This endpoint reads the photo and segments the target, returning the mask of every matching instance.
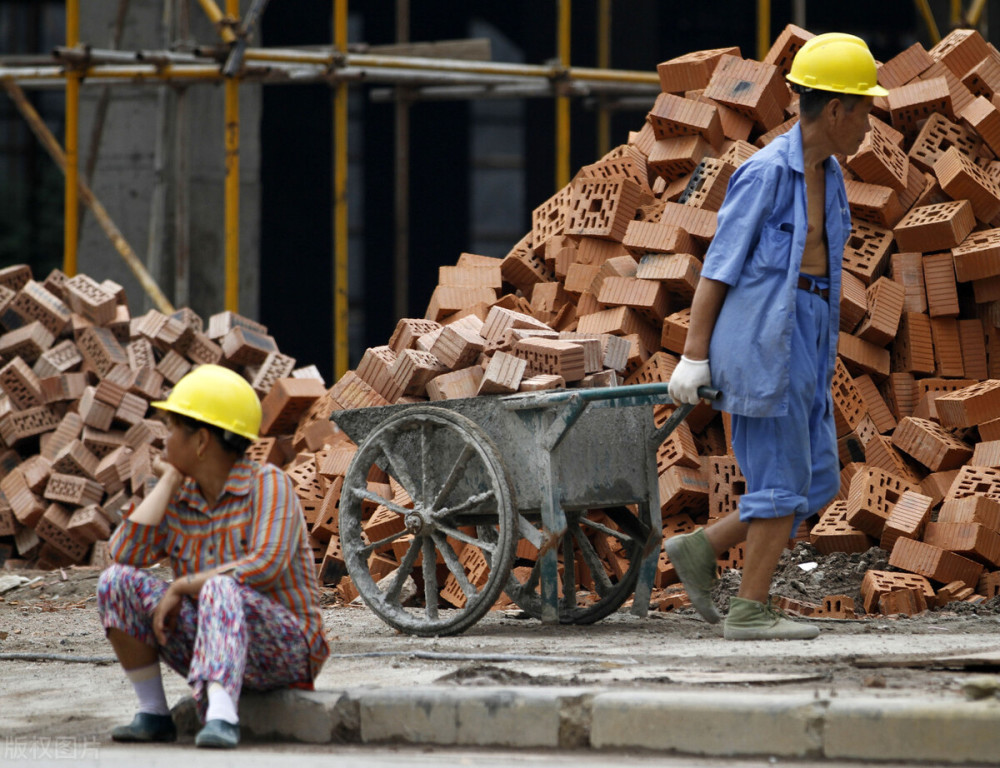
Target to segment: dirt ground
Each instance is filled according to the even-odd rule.
[[[380,621],[367,607],[337,605],[332,589],[324,592],[324,617],[332,654],[317,682],[318,689],[436,685],[532,685],[634,687],[660,690],[695,686],[754,687],[902,695],[963,697],[962,688],[971,678],[1000,671],[1000,597],[978,604],[954,604],[913,617],[863,617],[857,620],[821,620],[821,637],[807,643],[726,643],[718,625],[709,625],[689,609],[637,618],[623,609],[597,624],[582,626],[545,626],[516,610],[492,611],[466,633],[455,637],[421,638],[400,634]],[[130,719],[133,708],[132,691],[113,658],[97,618],[95,590],[99,571],[85,567],[49,572],[17,572],[31,581],[0,595],[0,739],[54,732],[104,740],[111,725]],[[831,593],[852,596],[860,606],[860,583],[866,569],[885,567],[885,553],[877,549],[862,554],[821,557],[807,544],[785,554],[774,582],[774,593],[815,603]],[[728,572],[719,583],[716,599],[723,608],[738,587],[738,572]],[[165,681],[171,704],[188,694],[182,677],[166,672]],[[979,653],[980,661],[961,660]]]

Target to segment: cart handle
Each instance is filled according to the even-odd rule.
[[[561,404],[568,405],[556,417],[541,440],[542,447],[551,452],[557,447],[591,402],[610,400],[618,400],[622,406],[652,405],[658,402],[670,402],[667,381],[646,384],[618,387],[575,390],[566,390],[540,396],[505,398],[504,406],[510,410],[522,410],[546,408]],[[655,432],[651,439],[656,439],[656,447],[695,406],[688,404],[681,404],[665,425]],[[719,390],[709,387],[702,387],[697,392],[704,400],[716,400],[722,395]]]
[[[655,452],[666,438],[672,433],[679,423],[685,419],[696,406],[696,404],[684,403],[678,406],[663,425],[654,431],[649,437],[649,447]],[[704,400],[718,401],[722,394],[720,390],[709,387],[700,387],[697,394]]]

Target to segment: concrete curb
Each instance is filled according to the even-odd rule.
[[[714,691],[657,692],[557,687],[491,687],[461,688],[433,686],[422,688],[391,688],[306,692],[286,690],[243,696],[240,706],[244,738],[319,743],[401,744],[506,748],[639,749],[721,757],[829,758],[910,762],[993,763],[1000,752],[1000,701],[860,696],[848,697],[817,694]],[[198,726],[192,698],[175,706],[174,715],[181,733],[193,735]]]

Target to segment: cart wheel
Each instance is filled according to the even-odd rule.
[[[364,602],[385,622],[403,632],[427,636],[457,634],[475,624],[497,599],[509,574],[518,537],[511,486],[500,455],[490,438],[474,421],[442,407],[413,406],[384,421],[362,442],[347,472],[343,486],[339,516],[341,544],[350,577]],[[393,493],[370,491],[368,479],[374,467],[388,474]],[[363,514],[375,508],[366,522]],[[383,576],[387,562],[391,572]],[[415,584],[419,594],[411,595]]]
[[[571,511],[566,511],[567,529],[560,541],[559,550],[561,563],[559,621],[563,624],[589,624],[604,618],[619,608],[633,593],[641,564],[642,550],[650,529],[649,515],[645,505],[640,505],[638,516],[625,507]],[[542,619],[542,602],[540,588],[540,559],[516,560],[505,590],[509,597],[531,617]],[[541,520],[529,521],[521,515],[522,536],[530,541],[528,526],[538,531]]]

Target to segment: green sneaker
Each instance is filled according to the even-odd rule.
[[[664,550],[682,582],[693,605],[705,620],[713,624],[721,621],[721,616],[713,602],[711,592],[717,580],[716,575],[717,565],[715,553],[707,539],[702,527],[691,533],[672,536],[664,542]]]
[[[724,638],[728,640],[806,640],[815,638],[819,633],[819,628],[815,625],[790,620],[774,607],[756,601],[733,597],[730,601],[730,608],[723,627]]]

